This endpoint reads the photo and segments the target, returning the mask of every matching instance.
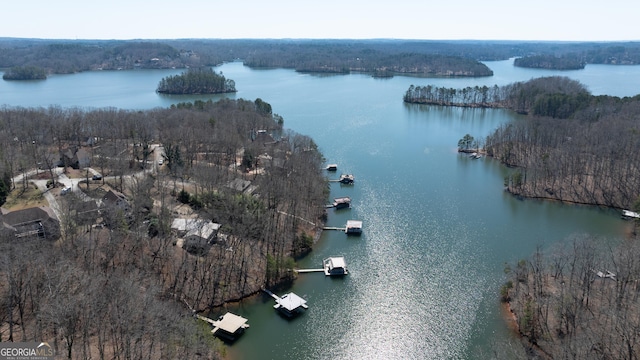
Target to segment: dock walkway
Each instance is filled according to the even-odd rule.
[[[320,269],[300,269],[294,270],[295,272],[300,273],[305,273],[320,272],[324,272],[324,269],[322,268],[318,268]]]
[[[333,230],[346,231],[346,228],[344,227],[323,227],[323,230]]]
[[[280,300],[280,297],[276,295],[267,289],[263,288],[262,291],[266,293],[276,300],[276,301]]]
[[[209,323],[213,325],[216,321],[201,315],[197,314],[196,313],[196,317],[199,319]]]

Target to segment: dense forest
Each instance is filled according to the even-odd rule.
[[[179,75],[164,77],[159,83],[157,90],[158,93],[173,94],[212,94],[236,92],[234,80],[227,79],[221,74],[217,74],[210,68],[191,68]]]
[[[25,175],[11,184],[12,194],[33,193],[33,184],[26,179],[31,169],[38,169],[32,179],[54,180],[74,170],[87,177],[76,192],[58,197],[61,237],[56,241],[24,237],[18,241],[13,231],[0,231],[0,316],[2,341],[46,340],[69,358],[119,358],[142,359],[173,358],[218,358],[220,354],[207,327],[193,319],[192,310],[205,313],[227,301],[240,299],[268,286],[290,280],[295,255],[309,249],[322,224],[328,188],[322,169],[323,159],[311,138],[283,129],[283,118],[271,112],[271,105],[259,100],[225,100],[176,104],[170,108],[139,111],[112,109],[0,108],[0,141],[7,146],[0,153],[0,174]],[[173,219],[183,213],[223,225],[219,241],[193,249],[176,245],[176,236],[171,228]],[[88,152],[92,167],[105,176],[93,182],[87,170],[58,169],[60,154],[76,147]],[[106,208],[95,215],[81,211],[89,198],[102,198],[105,187],[123,193],[128,201],[127,211]],[[153,173],[155,151],[162,145],[164,164]],[[250,193],[231,184],[249,183]],[[38,198],[37,192],[28,198]]]
[[[405,94],[404,101],[413,103],[477,107],[502,107],[530,116],[520,121],[503,125],[487,138],[484,144],[487,154],[516,169],[511,177],[504,181],[509,192],[526,197],[551,199],[619,208],[632,208],[640,195],[640,181],[635,175],[640,167],[640,157],[636,156],[640,143],[638,120],[640,112],[640,96],[620,98],[609,96],[592,96],[581,83],[565,77],[545,77],[498,87],[470,87],[462,89],[437,88],[430,86],[411,86]]]

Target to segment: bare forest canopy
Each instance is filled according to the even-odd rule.
[[[439,88],[430,86],[411,86],[405,94],[404,101],[412,103],[457,106],[506,108],[529,116],[522,120],[503,125],[486,139],[484,146],[487,153],[509,166],[519,168],[504,182],[510,192],[527,197],[555,199],[569,202],[598,205],[620,208],[635,208],[640,195],[640,179],[637,175],[640,168],[640,96],[620,98],[609,96],[592,96],[580,82],[564,77],[545,77],[498,87],[470,87],[462,89]]]
[[[59,40],[0,38],[0,68],[9,68],[17,66],[34,66],[44,69],[49,73],[69,73],[101,69],[105,70],[147,68],[177,68],[213,66],[229,61],[242,60],[248,66],[256,67],[287,68],[303,71],[341,73],[357,71],[370,73],[375,76],[391,76],[395,74],[461,76],[491,76],[491,71],[478,61],[505,60],[514,57],[536,56],[541,55],[572,59],[580,59],[580,63],[609,64],[640,64],[640,43],[630,42],[534,42],[502,41],[440,41],[418,40],[319,40],[290,39],[270,40],[246,39],[227,40],[219,39],[145,40]]]
[[[22,239],[19,243],[12,232],[0,232],[0,302],[0,341],[46,340],[70,358],[218,358],[208,329],[198,327],[185,303],[199,312],[242,298],[290,277],[294,254],[308,250],[322,223],[328,188],[322,166],[324,161],[311,138],[283,129],[283,119],[272,112],[271,106],[260,99],[254,101],[224,99],[217,102],[182,103],[167,109],[132,111],[109,108],[87,110],[75,108],[0,108],[0,143],[5,145],[0,152],[0,173],[18,175],[39,167],[39,179],[56,178],[55,171],[61,153],[71,148],[80,148],[89,153],[92,168],[104,175],[99,181],[80,183],[77,190],[85,192],[82,199],[73,193],[59,198],[61,237],[56,243],[37,239]],[[181,216],[177,209],[220,224],[221,239],[190,252],[176,245],[176,236],[171,227],[173,219]],[[101,214],[105,228],[96,227],[96,217],[79,217],[81,205],[105,185],[125,194],[129,205],[125,210],[104,210]],[[24,180],[11,185],[17,190],[33,186]],[[152,171],[159,156],[165,161],[157,171]],[[237,187],[236,183],[249,184],[250,191]]]
[[[224,75],[215,73],[211,68],[191,68],[179,75],[164,77],[159,83],[157,90],[158,93],[173,94],[211,94],[236,92],[235,83],[232,79],[225,79]]]
[[[523,337],[525,347],[531,350],[531,358],[566,359],[636,359],[640,357],[640,339],[637,332],[640,327],[639,287],[640,267],[640,250],[637,237],[614,248],[603,245],[603,240],[580,236],[544,251],[540,249],[528,260],[521,260],[516,264],[509,264],[505,270],[509,278],[501,290],[502,300],[508,303],[520,333]]]

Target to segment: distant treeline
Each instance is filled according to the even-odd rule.
[[[0,68],[20,66],[34,66],[45,69],[48,73],[72,73],[93,70],[110,70],[144,68],[183,68],[187,66],[196,66],[200,64],[199,58],[192,57],[190,52],[178,50],[169,45],[156,42],[96,41],[16,41],[0,42]]]
[[[557,70],[573,70],[584,69],[586,64],[581,59],[571,55],[567,55],[560,57],[548,54],[541,55],[537,55],[518,58],[514,59],[514,66],[530,68],[552,69]]]
[[[586,64],[632,65],[640,64],[640,43],[591,43],[585,44],[577,43],[543,49],[531,53],[514,61],[515,66],[531,68],[539,68],[561,70],[566,70],[583,69]]]
[[[640,195],[640,179],[636,176],[640,165],[640,117],[640,96],[620,98],[609,96],[592,96],[580,82],[564,77],[545,77],[498,87],[477,87],[461,89],[438,88],[430,86],[419,87],[411,86],[405,95],[405,102],[476,107],[500,107],[531,115],[523,121],[511,122],[500,127],[486,139],[485,149],[489,155],[518,170],[505,180],[505,185],[510,192],[527,197],[546,198],[578,203],[602,205],[618,208],[633,208]]]
[[[305,54],[301,56],[295,53],[277,52],[263,53],[249,56],[244,62],[249,67],[271,67],[290,68],[302,72],[318,72],[341,73],[360,72],[371,73],[377,76],[390,76],[407,74],[425,76],[490,76],[494,73],[485,65],[474,59],[439,54],[409,53],[390,54],[363,48],[359,50],[348,47],[336,46],[329,51],[321,46],[310,45],[305,48]]]
[[[157,90],[158,93],[175,94],[211,94],[236,92],[234,80],[227,79],[221,74],[217,74],[210,68],[191,68],[179,75],[165,77],[159,83]]]
[[[262,67],[281,67],[305,71],[339,73],[358,71],[368,72],[378,76],[390,76],[396,74],[406,74],[456,76],[491,76],[490,70],[477,61],[505,60],[514,57],[525,57],[535,55],[550,55],[561,59],[565,58],[578,59],[583,63],[614,64],[640,64],[640,43],[576,43],[554,42],[480,41],[376,40],[333,40],[275,39],[267,40],[257,39],[223,40],[219,39],[143,40],[130,41],[118,40],[53,40],[0,38],[0,68],[10,68],[16,66],[37,66],[51,73],[68,73],[101,69],[105,70],[147,68],[178,68],[214,66],[227,61],[242,60],[247,66]]]

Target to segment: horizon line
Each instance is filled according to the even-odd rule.
[[[636,40],[561,40],[537,39],[532,40],[512,39],[475,39],[471,38],[463,39],[427,39],[405,38],[297,38],[293,37],[271,38],[255,38],[249,37],[227,38],[203,37],[167,38],[129,38],[125,39],[121,38],[61,38],[25,37],[5,36],[0,36],[0,40],[27,40],[50,41],[175,41],[198,40],[214,40],[237,41],[241,40],[284,41],[414,41],[418,42],[422,41],[427,42],[509,42],[528,43],[532,42],[537,43],[543,42],[550,43],[639,43],[640,39]]]

